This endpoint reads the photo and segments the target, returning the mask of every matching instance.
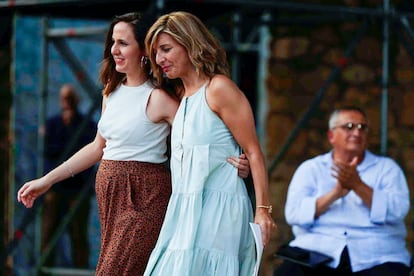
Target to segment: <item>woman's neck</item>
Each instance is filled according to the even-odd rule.
[[[199,90],[201,86],[205,84],[208,80],[207,76],[203,75],[204,76],[199,76],[188,79],[183,80],[184,92],[184,96],[188,96],[187,97],[192,95]]]
[[[143,72],[138,72],[140,73],[132,74],[127,74],[123,83],[126,86],[130,86],[132,87],[141,85],[148,80],[148,79],[147,75]]]

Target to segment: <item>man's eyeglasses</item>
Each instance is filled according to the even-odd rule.
[[[346,131],[353,131],[355,128],[361,131],[367,131],[368,129],[368,124],[362,123],[355,123],[349,122],[347,123],[333,127],[332,129],[338,128],[338,127]]]

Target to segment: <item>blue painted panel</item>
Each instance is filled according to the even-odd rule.
[[[13,70],[15,86],[13,101],[13,123],[15,139],[14,146],[14,160],[15,170],[14,185],[16,191],[27,181],[36,177],[37,167],[37,150],[39,107],[41,99],[41,80],[43,72],[41,72],[42,56],[42,29],[41,18],[17,16],[15,20],[14,35],[14,50]],[[33,275],[33,269],[39,257],[37,249],[39,242],[39,222],[36,215],[30,214],[26,208],[15,200],[15,206],[14,225],[17,232],[23,230],[23,235],[13,252],[14,270],[14,275]],[[84,113],[90,108],[91,102],[88,95],[82,88],[77,79],[75,74],[52,44],[49,44],[48,69],[48,96],[46,100],[47,110],[47,116],[59,112],[58,97],[60,85],[69,81],[77,87],[81,97],[81,109]],[[67,38],[66,40],[69,46],[91,77],[99,87],[98,81],[99,69],[103,51],[104,36],[100,36],[98,40],[92,39]],[[95,196],[91,203],[91,210],[89,230],[90,234],[91,255],[89,260],[90,268],[94,269],[98,258],[100,242],[99,226]],[[50,26],[54,28],[60,28],[92,26],[107,27],[108,21],[61,19],[49,19]],[[69,245],[67,235],[64,235],[57,245],[61,248],[57,263],[64,266],[71,266]],[[24,229],[18,229],[25,221],[29,222]],[[95,121],[99,119],[100,109],[94,116]]]

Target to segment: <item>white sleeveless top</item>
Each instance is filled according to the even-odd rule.
[[[146,116],[146,109],[149,98],[154,88],[148,81],[137,87],[131,87],[123,85],[109,95],[106,103],[106,107],[98,123],[98,130],[101,136],[106,140],[106,144],[102,159],[110,160],[129,161],[137,161],[155,163],[164,163],[167,159],[166,153],[167,151],[167,137],[171,131],[168,122],[154,123]]]

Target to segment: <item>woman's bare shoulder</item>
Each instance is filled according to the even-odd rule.
[[[152,96],[150,97],[156,98],[162,101],[173,102],[178,102],[178,100],[176,99],[171,95],[164,90],[159,88],[154,88],[152,92]]]
[[[208,90],[209,90],[210,97],[216,98],[219,99],[223,99],[223,97],[231,97],[238,94],[240,90],[233,80],[226,76],[224,75],[218,74],[213,77],[212,77],[209,85],[207,89]]]

